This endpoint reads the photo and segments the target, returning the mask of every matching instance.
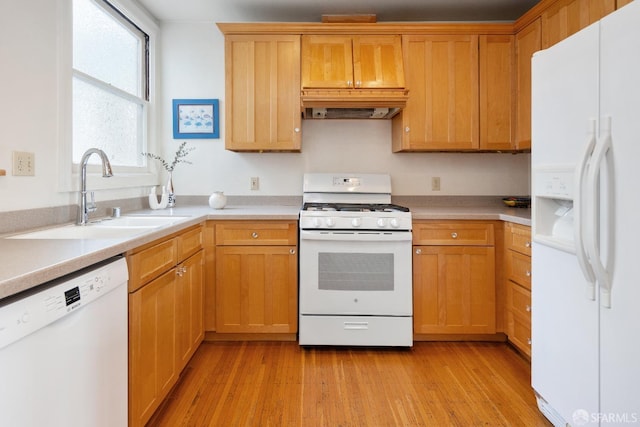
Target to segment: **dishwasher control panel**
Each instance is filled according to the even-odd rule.
[[[86,271],[71,275],[71,277],[56,281],[44,289],[0,307],[0,350],[78,309],[85,306],[128,280],[126,262],[124,258],[119,258],[118,260],[97,268],[91,268]]]

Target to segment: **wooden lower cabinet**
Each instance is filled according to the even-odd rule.
[[[215,221],[215,263],[215,282],[208,285],[207,292],[215,292],[215,308],[207,307],[207,314],[215,313],[215,334],[226,334],[226,339],[233,334],[245,334],[240,336],[244,339],[261,339],[267,337],[278,339],[294,339],[298,326],[298,257],[297,253],[298,229],[297,221],[277,220],[266,221]],[[208,334],[207,339],[221,339]]]
[[[191,358],[204,338],[204,323],[203,312],[204,290],[204,252],[200,251],[179,265],[176,271],[176,316],[175,320],[176,328],[175,334],[176,338],[176,347],[177,367],[180,372]]]
[[[216,250],[216,333],[297,333],[297,252],[295,246],[219,246]]]
[[[129,362],[130,366],[129,377],[129,426],[142,426],[148,421],[177,380],[176,353],[174,337],[176,330],[176,290],[175,269],[172,269],[129,296]]]
[[[147,423],[177,381],[181,372],[203,339],[204,255],[202,249],[202,232],[199,226],[187,230],[182,233],[131,251],[127,255],[130,276],[129,287],[129,427],[142,426]]]
[[[495,304],[494,247],[440,246],[415,246],[413,258],[414,264],[414,334],[495,334]]]
[[[506,330],[509,341],[525,355],[531,356],[531,227],[510,223],[505,223],[504,227],[505,249],[505,271],[506,303],[505,312],[507,321]]]
[[[414,333],[419,340],[419,334],[496,334],[496,299],[494,225],[488,222],[472,221],[425,221],[414,223],[413,242]]]

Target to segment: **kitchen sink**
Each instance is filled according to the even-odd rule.
[[[55,227],[16,235],[8,237],[10,239],[118,239],[131,237],[182,221],[190,217],[162,216],[124,216],[117,218],[109,218],[87,224],[88,225],[80,226],[74,224]]]

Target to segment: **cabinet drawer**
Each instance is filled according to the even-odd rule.
[[[143,285],[176,265],[178,261],[178,256],[177,243],[176,239],[170,239],[128,256],[129,280],[129,292],[132,292],[139,288]]]
[[[245,245],[297,245],[297,223],[288,221],[278,221],[260,222],[248,221],[246,222],[232,222],[216,224],[216,245],[230,246]]]
[[[415,223],[413,227],[413,245],[426,245],[485,246],[494,246],[494,233],[493,224],[469,222],[436,222],[432,223]]]
[[[530,256],[524,255],[518,252],[511,251],[507,251],[506,255],[507,259],[506,261],[507,265],[507,278],[521,285],[530,290],[531,288],[531,260]]]
[[[524,319],[528,319],[528,323],[530,326],[531,310],[531,293],[528,289],[524,288],[513,282],[509,281],[508,284],[507,304],[510,311],[516,315]]]
[[[197,252],[202,248],[203,244],[203,240],[202,227],[198,226],[199,227],[186,231],[177,237],[178,258],[178,262],[182,262]]]
[[[531,255],[531,228],[527,226],[523,226],[518,224],[506,223],[505,230],[505,244],[506,248],[519,252],[526,255]]]
[[[512,315],[509,320],[510,324],[509,340],[524,353],[529,356],[531,356],[531,328],[530,323],[528,323],[518,316]]]

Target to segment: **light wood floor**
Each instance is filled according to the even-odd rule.
[[[203,343],[185,370],[179,382],[149,424],[155,426],[385,426],[550,426],[537,409],[530,385],[530,365],[505,343],[468,343],[417,342],[412,349],[324,348],[300,348],[296,342]]]

